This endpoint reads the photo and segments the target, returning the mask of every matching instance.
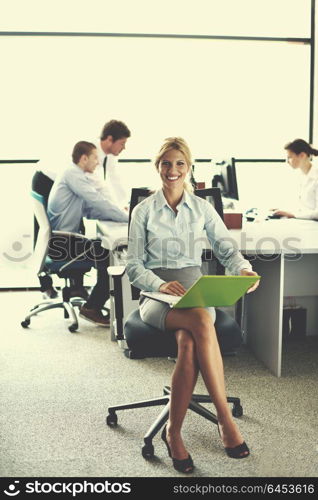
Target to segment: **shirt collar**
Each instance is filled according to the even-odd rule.
[[[318,170],[316,165],[312,164],[312,165],[307,175],[307,178],[316,178],[317,176]]]
[[[171,209],[171,207],[169,207],[168,203],[163,193],[163,189],[159,189],[155,194],[155,198],[158,210],[159,210],[163,209],[164,205]],[[177,206],[177,208],[179,208],[185,204],[191,209],[193,209],[193,202],[191,198],[191,196],[188,192],[184,190],[182,198],[180,202]]]
[[[71,167],[75,167],[78,171],[84,172],[83,171],[78,165],[73,162],[71,165]]]
[[[193,202],[191,194],[189,193],[185,190],[181,202],[186,203],[189,208],[193,210],[194,206],[193,207]]]
[[[317,179],[318,175],[318,170],[316,166],[313,163],[310,169],[307,173],[305,173],[302,171],[300,171],[301,178],[301,182],[304,183],[306,183],[312,179]]]

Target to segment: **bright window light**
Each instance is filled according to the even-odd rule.
[[[97,141],[103,124],[111,118],[122,119],[131,128],[132,135],[127,144],[125,156],[129,158],[152,158],[166,136],[180,135],[187,140],[195,158],[233,157],[280,157],[284,143],[297,137],[307,137],[309,113],[309,46],[274,42],[259,42],[195,40],[140,39],[52,38],[22,38],[0,38],[0,48],[2,55],[2,92],[0,97],[1,115],[0,131],[1,137],[0,158],[40,158],[47,157],[57,165],[68,163],[73,145],[80,139]]]
[[[299,184],[300,181],[299,172],[294,170],[285,163],[252,163],[237,163],[235,164],[239,197],[239,203],[236,204],[244,211],[251,208],[263,209],[265,210],[278,208],[292,211],[298,208]]]

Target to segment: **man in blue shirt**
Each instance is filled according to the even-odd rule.
[[[97,188],[102,189],[104,196],[118,206],[125,206],[125,190],[121,180],[116,171],[116,166],[114,160],[125,148],[126,143],[131,134],[126,124],[121,121],[113,119],[104,124],[100,137],[99,147],[100,145],[99,155],[101,163],[96,169],[93,176],[90,172],[88,176]],[[35,173],[32,183],[32,189],[44,195],[47,199],[54,180],[56,179],[55,160],[49,157],[49,169],[45,161],[41,162],[39,171]],[[71,281],[71,296],[80,296],[86,299],[87,293],[83,285],[83,276],[78,273]],[[52,279],[49,275],[39,277],[41,288],[46,298],[55,298],[58,292],[54,289]],[[84,234],[85,229],[82,223],[80,232]],[[107,170],[107,182],[105,182],[106,175]]]
[[[92,219],[111,220],[118,222],[128,222],[128,213],[112,203],[91,181],[86,174],[94,172],[99,162],[98,153],[95,145],[85,141],[80,141],[74,147],[72,155],[73,164],[62,173],[56,180],[49,195],[48,206],[48,215],[52,230],[57,230],[75,233],[79,233],[82,216]],[[109,252],[102,247],[100,240],[84,240],[79,234],[77,237],[63,237],[53,240],[48,254],[54,259],[58,258],[62,260],[84,254],[83,258],[91,259],[97,270],[97,282],[86,302],[80,311],[80,315],[86,319],[102,326],[109,326],[109,320],[102,314],[101,310],[109,296],[109,279],[107,271],[109,264]]]

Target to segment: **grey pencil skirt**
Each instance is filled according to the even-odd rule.
[[[139,304],[140,315],[142,320],[146,323],[161,330],[165,330],[166,316],[171,309],[168,304],[162,303],[146,297],[141,297]],[[187,289],[202,275],[200,267],[186,267],[188,268],[176,269],[169,269],[163,268],[151,269],[155,274],[165,281],[178,281]],[[205,308],[208,310],[214,323],[216,314],[214,306]]]

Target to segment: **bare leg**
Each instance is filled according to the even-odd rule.
[[[195,352],[195,344],[192,335],[184,329],[180,329],[175,332],[178,348],[178,356],[174,371],[172,376],[169,418],[167,426],[167,438],[171,451],[173,457],[181,460],[188,457],[188,453],[185,448],[181,436],[181,429],[190,400],[197,380],[199,368]]]
[[[236,424],[233,419],[226,397],[224,377],[223,364],[214,326],[211,319],[209,312],[202,308],[193,308],[180,311],[176,310],[172,310],[167,313],[166,324],[167,329],[178,329],[183,328],[191,332],[196,348],[196,354],[202,376],[210,396],[216,408],[218,418],[220,426],[220,431],[224,446],[232,448],[242,443],[243,439],[241,434]],[[248,453],[244,451],[243,455]]]

